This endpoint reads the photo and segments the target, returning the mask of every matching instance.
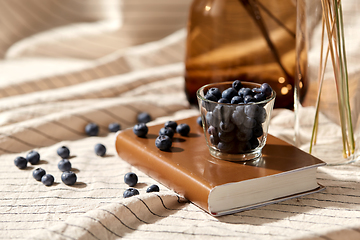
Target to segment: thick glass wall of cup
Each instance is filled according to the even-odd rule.
[[[209,84],[202,87],[197,91],[197,95],[199,107],[202,118],[204,133],[207,145],[212,156],[223,160],[236,161],[243,161],[252,160],[260,157],[262,149],[266,142],[271,113],[273,109],[276,93],[273,91],[270,98],[260,102],[244,104],[237,104],[219,103],[205,99],[204,97],[208,89],[213,88],[219,88],[221,91],[232,86],[230,82]],[[249,87],[259,87],[261,84],[249,83],[243,83],[243,85]]]
[[[358,13],[360,9],[360,1],[354,0],[342,1],[338,3],[334,0],[321,0],[317,1],[307,0],[297,0],[297,7],[296,73],[295,84],[295,145],[302,149],[325,161],[330,165],[344,164],[354,162],[359,158],[360,130],[360,65],[358,60],[360,56],[360,34],[353,30],[360,28],[360,17]]]

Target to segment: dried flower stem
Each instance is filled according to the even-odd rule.
[[[345,159],[355,152],[355,144],[351,116],[351,112],[349,100],[348,81],[347,65],[345,47],[345,42],[342,13],[341,0],[321,0],[323,11],[323,18],[322,16],[323,23],[322,34],[321,55],[319,77],[319,83],[320,83],[316,105],[316,116],[315,116],[311,142],[310,145],[310,152],[311,152],[313,144],[315,144],[318,125],[318,119],[321,91],[328,54],[330,51],[336,86],[337,90],[338,104],[340,115],[340,123],[342,132],[343,148],[343,155]],[[328,51],[326,55],[324,67],[322,63],[324,36],[325,24],[328,38]]]

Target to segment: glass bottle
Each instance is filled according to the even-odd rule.
[[[202,86],[209,83],[238,80],[261,83],[268,82],[276,92],[277,96],[275,107],[293,108],[293,94],[295,63],[295,44],[296,10],[295,1],[291,0],[194,0],[190,8],[186,49],[185,92],[190,103],[197,104],[196,91]]]

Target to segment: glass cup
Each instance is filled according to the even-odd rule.
[[[222,160],[235,161],[242,161],[253,160],[260,157],[262,149],[266,142],[270,117],[274,105],[276,94],[273,90],[271,95],[265,100],[259,102],[234,104],[224,103],[220,103],[208,100],[204,98],[205,95],[210,88],[218,88],[221,92],[226,89],[232,87],[232,82],[223,82],[205,85],[197,90],[197,97],[202,120],[205,137],[210,153],[214,157]],[[252,89],[259,88],[261,84],[246,82],[242,82],[243,87]]]

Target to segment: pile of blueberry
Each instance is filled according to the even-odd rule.
[[[76,183],[77,177],[75,173],[71,171],[71,162],[67,159],[70,155],[70,152],[68,148],[64,146],[57,149],[57,153],[62,159],[58,164],[58,169],[62,172],[61,179],[66,185],[72,185]],[[25,169],[28,163],[35,165],[40,162],[40,155],[37,151],[31,150],[26,156],[26,158],[19,156],[15,158],[14,163],[19,169]],[[37,181],[41,181],[44,185],[49,186],[53,185],[55,179],[52,174],[47,174],[43,168],[39,167],[34,170],[32,174]]]
[[[167,121],[164,125],[164,127],[160,129],[159,134],[155,141],[155,146],[159,149],[163,151],[167,151],[171,148],[172,144],[172,139],[175,133],[177,133],[181,135],[182,136],[188,136],[188,135],[190,131],[190,127],[189,125],[185,123],[179,124],[175,121]],[[146,137],[148,130],[146,123],[138,123],[133,127],[133,131],[136,136],[141,137]]]
[[[258,138],[263,137],[263,129],[262,125],[265,121],[267,116],[263,101],[270,98],[272,94],[272,90],[269,84],[265,83],[258,88],[245,88],[239,80],[235,80],[230,87],[222,91],[218,88],[212,88],[208,89],[204,97],[209,101],[202,104],[205,117],[207,133],[209,134],[208,140],[215,148],[221,152],[230,153],[244,153],[249,152],[259,146]],[[218,103],[229,103],[227,104],[216,104]]]
[[[138,178],[136,174],[132,172],[129,172],[124,175],[124,182],[131,188],[126,189],[123,194],[123,197],[126,198],[137,195],[139,195],[139,191],[135,188],[133,188],[138,182]],[[154,192],[159,192],[160,190],[158,186],[154,184],[154,185],[149,186],[146,191],[147,193]]]

